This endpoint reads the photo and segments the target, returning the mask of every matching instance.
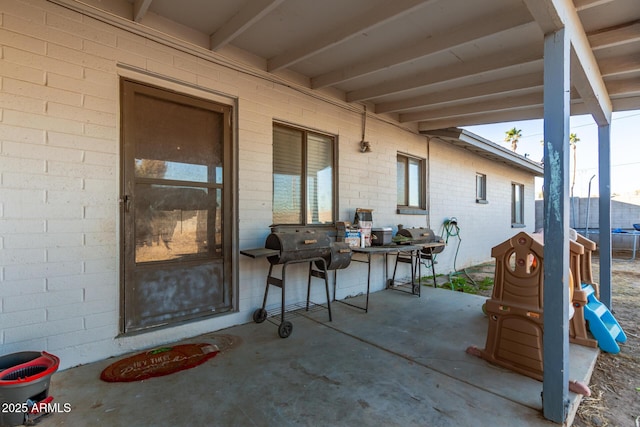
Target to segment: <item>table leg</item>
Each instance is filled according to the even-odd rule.
[[[366,252],[366,260],[352,259],[353,262],[367,263],[367,289],[365,306],[364,307],[360,305],[352,304],[344,300],[339,300],[336,298],[337,280],[337,273],[338,272],[334,271],[334,296],[333,300],[345,305],[360,309],[368,313],[369,296],[370,292],[371,274],[371,260],[372,256],[370,252]]]
[[[388,277],[388,254],[386,251],[384,254],[383,264],[384,266],[384,280],[385,288],[387,287]]]
[[[333,301],[336,301],[336,296],[337,278],[337,270],[338,269],[334,270],[334,275],[333,292]]]
[[[368,313],[368,309],[369,297],[370,290],[371,270],[371,253],[368,253],[367,256],[368,271],[367,288],[366,300],[365,309],[365,313]]]

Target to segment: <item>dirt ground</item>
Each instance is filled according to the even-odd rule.
[[[573,425],[577,427],[640,427],[640,324],[640,258],[630,262],[630,252],[614,253],[612,265],[612,298],[613,314],[627,336],[627,342],[620,345],[621,350],[619,354],[600,353],[590,382],[591,397],[583,399]],[[599,260],[595,258],[593,267],[595,280],[599,277]]]
[[[612,271],[612,303],[614,316],[621,326],[627,337],[627,342],[620,345],[621,351],[617,354],[601,353],[597,360],[589,385],[592,392],[592,396],[583,398],[573,423],[573,427],[640,427],[640,262],[640,258],[630,261],[630,252],[621,252],[613,254]],[[458,290],[490,297],[494,270],[494,263],[488,263],[468,269],[457,277],[449,277],[449,282],[439,286],[445,287],[457,286]],[[597,256],[593,260],[593,279],[599,281],[599,260]]]

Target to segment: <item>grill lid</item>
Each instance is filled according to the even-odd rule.
[[[332,230],[321,230],[310,228],[292,228],[286,229],[278,228],[266,237],[265,248],[279,251],[278,255],[267,257],[268,261],[273,265],[293,262],[316,261],[317,268],[323,268],[323,263],[329,271],[348,267],[351,261],[352,252],[350,246],[343,242],[333,242],[330,234]],[[322,258],[323,262],[318,259]]]
[[[416,243],[425,242],[427,243],[436,241],[436,237],[434,232],[429,228],[419,227],[421,228],[403,228],[398,230],[397,235],[409,238]]]
[[[397,235],[409,238],[416,244],[437,242],[443,245],[429,248],[422,248],[421,253],[428,255],[434,255],[442,252],[445,247],[444,241],[429,228],[419,227],[421,228],[402,228],[398,230]]]
[[[321,232],[313,230],[298,230],[290,232],[273,232],[267,236],[264,248],[278,250],[280,253],[276,256],[268,257],[269,262],[273,264],[280,264],[293,261],[302,261],[307,259],[328,257],[330,252],[330,236],[325,232]]]

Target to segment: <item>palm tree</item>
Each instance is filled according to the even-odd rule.
[[[576,178],[577,162],[577,144],[580,140],[575,133],[570,133],[569,139],[570,145],[572,149],[573,155],[573,166],[574,166],[572,175],[571,192],[571,198],[574,194],[574,187]]]
[[[504,141],[506,142],[510,142],[512,146],[512,151],[516,152],[517,148],[517,144],[522,135],[522,131],[514,127],[514,128],[511,129],[505,132],[505,137]]]

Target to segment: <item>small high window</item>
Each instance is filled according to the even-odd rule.
[[[486,175],[477,172],[476,177],[476,203],[487,203],[486,186]]]
[[[512,227],[524,227],[524,185],[516,183],[512,183],[512,212],[511,217]]]

